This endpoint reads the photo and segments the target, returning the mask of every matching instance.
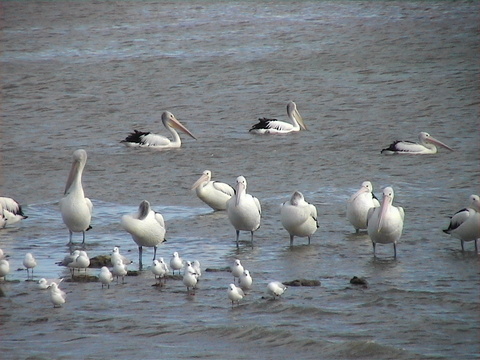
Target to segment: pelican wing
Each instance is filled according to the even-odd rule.
[[[260,118],[258,123],[253,125],[251,129],[248,131],[252,131],[266,129],[281,131],[290,131],[293,127],[293,125],[276,119]]]
[[[5,210],[15,215],[25,216],[22,209],[21,205],[11,198],[4,197],[0,197],[0,208],[0,212],[2,212],[1,210]]]
[[[233,196],[235,195],[235,191],[233,187],[225,183],[221,182],[214,181],[213,183],[213,187],[217,190],[222,192],[228,195]]]
[[[425,150],[425,148],[423,145],[410,141],[403,141],[397,140],[384,149],[382,149],[381,153],[392,153],[390,152],[399,153],[417,153],[421,152]]]
[[[446,233],[450,233],[453,230],[457,229],[460,226],[466,221],[467,221],[470,216],[470,212],[469,209],[465,208],[461,210],[460,210],[452,216],[448,229],[442,230]]]
[[[141,146],[164,146],[170,144],[170,140],[164,136],[156,134],[149,132],[142,132],[134,129],[134,132],[127,136],[125,140],[121,141],[128,143],[137,144]]]
[[[165,225],[163,216],[159,213],[155,212],[155,218],[158,223],[164,228],[165,228]]]
[[[261,215],[261,206],[259,201],[258,198],[254,197],[253,198],[254,202],[257,208],[260,215]]]

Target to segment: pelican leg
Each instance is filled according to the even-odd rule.
[[[81,232],[83,233],[83,238],[82,245],[86,244],[85,243],[85,231]]]
[[[461,241],[462,253],[464,250],[464,242],[462,239]]]
[[[236,244],[238,250],[239,247],[239,230],[236,230]]]
[[[374,257],[376,257],[376,246],[375,242],[372,242],[373,248]]]
[[[396,243],[393,243],[394,251],[394,257],[395,259],[397,255],[396,250]]]
[[[157,246],[154,246],[154,253],[153,260],[151,261],[155,260],[156,256]]]
[[[254,233],[255,232],[251,231],[251,243],[253,249],[253,239]]]
[[[142,253],[143,251],[142,246],[140,246],[138,247],[139,251],[139,268],[141,271],[142,267]]]
[[[475,252],[478,253],[478,248],[477,239],[474,240],[475,248]],[[32,278],[33,276],[33,268],[32,270]]]
[[[294,236],[292,235],[290,235],[290,247],[293,247]]]
[[[69,231],[69,243],[67,245],[73,244],[72,243],[73,232],[70,230]]]
[[[310,246],[311,242],[311,236],[308,236],[308,243]]]

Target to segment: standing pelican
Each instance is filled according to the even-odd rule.
[[[162,122],[165,127],[173,137],[173,141],[164,136],[148,132],[143,132],[135,130],[122,141],[125,144],[130,147],[148,147],[160,149],[179,148],[181,147],[181,140],[175,128],[187,134],[196,140],[196,137],[182,124],[176,118],[170,111],[164,111],[161,116]]]
[[[394,249],[394,257],[396,257],[396,244],[402,235],[404,219],[404,211],[402,207],[396,207],[392,205],[394,197],[394,191],[390,186],[383,189],[383,198],[380,207],[371,208],[368,213],[368,218],[367,231],[372,241],[374,253],[375,256],[375,249],[376,243],[383,243],[381,244],[393,243]]]
[[[21,205],[13,199],[8,197],[0,197],[0,228],[4,228],[8,225],[14,224],[28,217],[24,215]]]
[[[303,237],[308,237],[308,243],[310,244],[311,237],[316,231],[318,227],[317,216],[317,210],[315,206],[305,201],[302,193],[298,191],[295,191],[290,200],[283,203],[281,207],[281,222],[283,226],[290,234],[290,246],[293,246],[294,236]]]
[[[287,104],[287,114],[291,122],[291,123],[280,121],[276,119],[260,118],[258,123],[252,126],[253,127],[248,131],[255,134],[285,134],[293,132],[298,132],[301,128],[307,130],[302,117],[299,113],[296,106],[295,102],[292,101]]]
[[[193,184],[192,189],[195,189],[197,196],[210,207],[215,210],[226,210],[227,206],[226,204],[229,199],[236,193],[233,187],[225,183],[211,180],[212,174],[210,170],[205,170],[200,178]]]
[[[375,207],[379,207],[380,205],[379,201],[373,193],[373,187],[370,181],[364,181],[360,189],[356,193],[352,195],[348,201],[347,206],[347,218],[354,227],[357,233],[358,233],[360,229],[367,229],[367,217],[369,209]]]
[[[475,249],[478,253],[478,248],[477,241],[480,237],[480,197],[477,195],[471,195],[470,197],[471,207],[460,210],[453,215],[447,229],[443,230],[446,233],[452,235],[452,236],[461,240],[462,251],[464,251],[464,241],[475,241]]]
[[[245,177],[239,176],[236,181],[236,193],[227,203],[227,212],[229,220],[235,229],[236,231],[236,241],[237,249],[239,246],[239,234],[240,230],[251,232],[251,242],[253,247],[253,233],[260,227],[261,213],[261,206],[259,200],[246,192],[247,188],[247,183]]]
[[[63,221],[69,230],[70,235],[69,240],[69,244],[71,244],[73,232],[83,232],[83,239],[82,244],[85,244],[85,231],[91,229],[90,225],[93,208],[92,202],[87,198],[85,197],[82,185],[82,175],[87,159],[87,154],[85,150],[80,149],[73,152],[73,162],[70,173],[68,177],[64,193],[64,197],[59,201],[60,210],[62,215]]]
[[[138,246],[139,252],[139,268],[142,269],[142,247],[145,246],[154,248],[153,260],[155,259],[156,255],[157,246],[165,241],[165,232],[166,232],[164,220],[162,215],[152,210],[148,201],[145,200],[140,203],[138,213],[122,216],[121,221],[122,227],[129,233],[130,233],[133,239]]]
[[[421,132],[419,135],[419,144],[411,141],[403,141],[399,140],[395,141],[386,148],[381,150],[381,153],[388,155],[395,154],[433,154],[437,153],[437,149],[436,145],[443,147],[451,151],[455,151],[445,144],[436,139],[432,137],[426,132]]]

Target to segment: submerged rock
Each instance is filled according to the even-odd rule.
[[[357,277],[358,276],[354,276],[351,280],[350,278],[350,283],[354,285],[360,285],[364,287],[368,287],[368,283],[366,279]]]
[[[104,266],[108,266],[107,267],[111,266],[111,256],[109,255],[100,255],[90,258],[90,263],[89,267],[92,268],[100,268]]]
[[[320,286],[321,284],[322,283],[318,280],[304,279],[298,279],[294,280],[285,282],[281,282],[285,285],[290,286]]]

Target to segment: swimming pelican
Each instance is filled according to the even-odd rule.
[[[347,218],[354,227],[357,233],[358,233],[360,229],[367,229],[367,217],[369,209],[373,207],[379,207],[380,205],[379,201],[373,193],[373,187],[370,181],[364,181],[360,189],[354,194],[350,198],[347,203]]]
[[[227,212],[229,220],[235,229],[236,231],[236,239],[237,249],[239,246],[239,242],[238,244],[240,230],[251,232],[251,242],[253,247],[253,233],[260,227],[261,213],[261,206],[259,200],[246,192],[247,188],[247,183],[245,177],[239,176],[236,181],[236,193],[227,203]]]
[[[195,190],[198,197],[199,198],[214,210],[225,210],[227,206],[226,204],[229,199],[236,193],[233,187],[225,183],[211,180],[212,174],[210,170],[205,170],[202,175],[192,186],[192,190]]]
[[[0,197],[0,228],[4,228],[8,225],[14,224],[28,217],[24,215],[21,205],[13,199],[8,197]]]
[[[443,147],[451,151],[455,151],[445,144],[438,140],[432,137],[426,132],[421,132],[419,135],[419,143],[408,141],[404,141],[398,140],[389,145],[389,147],[381,150],[381,153],[388,155],[395,154],[433,154],[437,153],[437,149],[436,145]]]
[[[368,215],[367,230],[373,244],[374,256],[376,243],[383,243],[381,244],[393,243],[394,249],[394,257],[396,257],[396,244],[402,235],[404,219],[404,211],[402,207],[396,207],[392,205],[394,194],[393,188],[387,186],[383,191],[383,198],[380,207],[376,207],[370,208]]]
[[[62,215],[63,221],[69,230],[70,236],[69,244],[71,244],[73,232],[83,232],[83,239],[82,244],[85,244],[85,232],[91,228],[90,224],[93,208],[92,202],[87,198],[85,197],[82,185],[82,175],[87,159],[87,154],[85,150],[80,149],[73,152],[73,162],[70,173],[68,177],[63,198],[59,201],[60,210]]]
[[[148,132],[143,132],[135,130],[122,141],[125,144],[130,147],[149,147],[158,149],[181,148],[181,140],[175,128],[187,134],[196,140],[196,137],[182,124],[176,118],[170,111],[164,111],[161,116],[162,122],[165,127],[171,134],[173,138],[173,141],[164,136]]]
[[[139,252],[139,268],[142,269],[142,247],[145,246],[154,248],[153,260],[155,259],[156,255],[157,246],[165,241],[165,232],[166,232],[164,220],[162,215],[152,210],[148,201],[144,200],[140,203],[138,213],[122,216],[121,221],[122,227],[129,233],[130,233],[133,239],[138,246]]]
[[[302,117],[299,113],[296,106],[295,102],[292,101],[287,104],[287,114],[292,124],[274,119],[260,118],[258,123],[252,126],[253,127],[248,131],[255,134],[285,134],[293,132],[298,132],[301,128],[307,130]]]
[[[283,226],[290,234],[290,246],[293,246],[294,236],[303,237],[308,237],[308,243],[310,244],[311,237],[316,231],[318,227],[317,216],[317,210],[315,206],[305,201],[302,193],[298,191],[295,191],[290,200],[283,203],[281,207],[281,222]]]
[[[470,195],[471,208],[465,208],[455,213],[451,218],[450,224],[447,229],[443,230],[446,233],[452,235],[452,236],[461,240],[462,251],[464,251],[464,241],[475,241],[475,249],[478,253],[478,248],[477,241],[480,237],[480,197],[477,195]]]

